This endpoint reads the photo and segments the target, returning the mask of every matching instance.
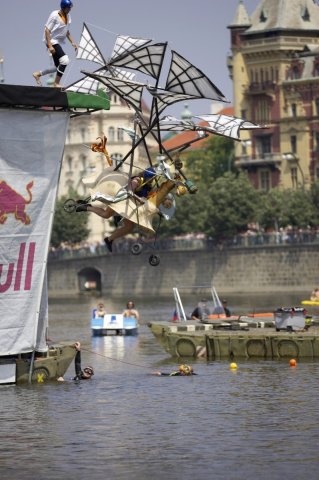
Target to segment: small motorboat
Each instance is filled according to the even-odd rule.
[[[92,336],[122,335],[137,335],[138,331],[138,320],[134,317],[128,317],[121,314],[106,314],[102,317],[92,317],[91,322]]]

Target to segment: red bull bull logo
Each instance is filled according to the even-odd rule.
[[[31,241],[28,245],[24,242],[20,244],[18,258],[16,263],[10,262],[8,265],[0,264],[0,294],[6,292],[12,285],[14,291],[31,290],[34,259],[36,243]],[[6,276],[2,281],[3,270],[6,270]]]
[[[31,221],[29,215],[26,214],[26,207],[32,200],[32,196],[31,189],[33,186],[33,181],[29,182],[26,186],[26,190],[28,194],[28,198],[26,199],[20,194],[13,189],[10,185],[3,180],[0,180],[0,225],[5,223],[7,219],[9,214],[13,214],[16,220],[21,222],[26,225],[30,224]]]

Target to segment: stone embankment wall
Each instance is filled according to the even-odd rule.
[[[146,251],[137,256],[130,254],[108,254],[92,257],[67,259],[50,261],[48,267],[49,294],[54,295],[72,294],[81,292],[79,276],[93,269],[100,274],[101,290],[109,295],[121,297],[128,292],[135,297],[148,295],[153,296],[171,296],[173,286],[206,286],[213,283],[217,290],[228,293],[295,291],[310,291],[319,284],[319,245],[286,245],[224,249],[203,250],[165,251],[159,252],[160,264],[156,267],[151,266],[147,260],[152,251]]]

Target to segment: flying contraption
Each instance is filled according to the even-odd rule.
[[[84,22],[77,54],[78,59],[91,61],[99,66],[93,72],[83,71],[84,77],[67,87],[66,91],[95,94],[101,85],[118,94],[138,115],[142,115],[142,103],[144,91],[149,93],[152,99],[151,114],[147,121],[143,118],[143,126],[148,130],[147,134],[157,125],[159,143],[160,130],[176,131],[191,130],[217,134],[240,140],[240,131],[249,129],[262,128],[261,126],[245,120],[225,115],[200,115],[192,117],[208,123],[207,127],[191,122],[187,122],[169,117],[159,118],[165,109],[177,102],[204,99],[208,99],[218,102],[228,102],[221,90],[198,68],[177,52],[171,49],[168,71],[164,88],[159,85],[164,61],[168,53],[168,46],[167,42],[154,43],[152,39],[140,38],[118,35],[110,57],[107,61],[86,25]],[[139,73],[147,77],[147,81],[136,81],[135,76]]]
[[[90,60],[100,66],[95,72],[83,72],[86,76],[70,86],[66,89],[83,93],[91,93],[97,90],[99,84],[103,84],[111,90],[115,91],[123,97],[130,104],[140,112],[141,107],[136,100],[135,91],[142,92],[145,88],[153,97],[153,101],[151,122],[168,106],[178,101],[204,98],[219,101],[227,101],[222,93],[203,72],[175,51],[171,51],[171,60],[165,88],[159,87],[159,81],[167,48],[167,42],[154,43],[151,39],[129,37],[121,35],[117,36],[113,50],[109,60],[106,60],[88,28],[84,23],[78,49],[77,58],[83,60]],[[133,81],[136,71],[152,78],[153,84],[148,81],[144,83]]]
[[[96,69],[92,71],[82,70],[83,77],[67,87],[66,91],[93,95],[103,88],[106,92],[113,91],[134,111],[134,128],[129,132],[123,128],[132,140],[131,150],[114,166],[109,166],[96,177],[83,179],[84,184],[91,187],[89,201],[101,201],[111,206],[112,210],[122,217],[153,233],[152,219],[157,212],[168,217],[175,208],[174,198],[171,202],[171,207],[166,210],[162,206],[174,188],[178,197],[188,192],[193,195],[198,189],[185,175],[177,155],[192,143],[210,134],[221,135],[239,141],[241,130],[264,128],[244,119],[218,114],[197,115],[186,121],[168,115],[161,117],[166,108],[180,101],[207,99],[218,102],[228,102],[223,93],[200,69],[174,50],[168,50],[168,42],[155,42],[151,39],[118,35],[112,52],[108,60],[104,56],[86,24],[84,23],[76,57],[81,60],[87,60],[96,64]],[[129,187],[131,179],[145,168],[154,168],[157,189],[146,202],[140,202]],[[193,131],[197,132],[197,138],[171,151],[165,149],[161,138],[164,131],[172,132]],[[158,143],[158,155],[154,165],[145,140],[149,134]],[[134,151],[142,141],[147,154],[148,164],[143,165],[134,159]],[[151,99],[150,115],[145,116],[142,108],[144,95],[148,95]],[[71,202],[67,206],[70,212],[74,210],[75,204]],[[168,71],[165,81],[164,71],[164,60]],[[158,261],[153,259],[150,263],[154,265]],[[136,80],[137,75],[141,76],[142,80]],[[159,85],[163,76],[163,85]]]

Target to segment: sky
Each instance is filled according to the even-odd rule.
[[[168,42],[168,47],[176,51],[204,72],[221,91],[228,100],[232,103],[232,83],[228,75],[227,56],[230,52],[230,31],[226,28],[233,20],[239,0],[74,0],[71,15],[72,21],[70,30],[75,42],[79,41],[84,21],[90,30],[105,58],[110,57],[117,34],[153,39],[157,42]],[[32,72],[50,66],[50,59],[42,39],[43,35],[44,25],[51,11],[60,9],[60,2],[53,0],[11,0],[6,2],[2,1],[0,7],[0,52],[4,60],[3,64],[5,84],[34,85]],[[97,64],[76,60],[74,51],[67,40],[65,50],[71,61],[64,76],[62,84],[66,86],[82,77],[81,69],[92,70],[97,69]],[[209,114],[211,102],[204,100],[189,103],[189,109],[194,114]],[[255,10],[261,0],[243,0],[249,15]],[[170,108],[167,112],[178,116],[183,109],[185,103],[181,102]],[[165,65],[159,86],[165,87]],[[143,81],[137,76],[136,81]]]

